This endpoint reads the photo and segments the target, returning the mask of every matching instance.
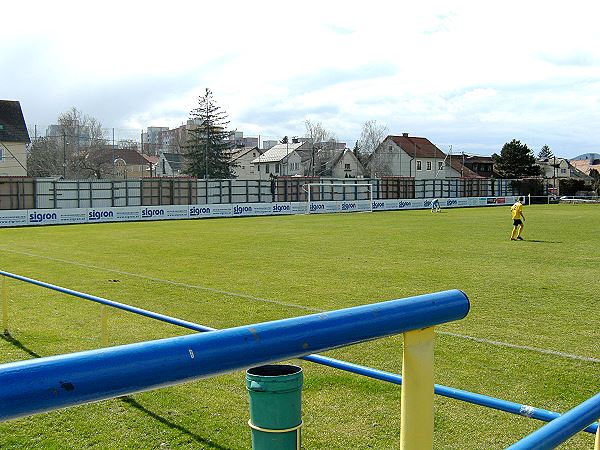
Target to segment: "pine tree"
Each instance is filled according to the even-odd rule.
[[[524,144],[514,139],[510,142],[504,144],[500,155],[496,154],[492,155],[495,164],[494,169],[505,178],[520,178],[530,176],[536,176],[541,174],[541,167],[535,164],[535,158],[532,151]]]
[[[554,156],[552,151],[548,145],[544,145],[538,154],[538,158],[541,159],[549,159],[553,157]]]
[[[199,97],[197,108],[191,111],[190,116],[192,123],[188,130],[187,142],[185,146],[187,165],[186,172],[194,177],[208,179],[223,179],[232,178],[234,165],[230,163],[229,154],[231,144],[228,139],[227,125],[229,124],[226,113],[216,104],[211,91],[207,88],[204,95]]]

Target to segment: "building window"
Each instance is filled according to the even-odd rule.
[[[269,164],[266,164],[265,167],[265,173],[269,173]]]
[[[421,169],[422,171],[422,161],[418,160],[416,162],[416,170],[420,171]]]
[[[344,170],[346,171],[350,171],[351,169],[351,167],[349,163],[345,164]]]
[[[561,174],[566,174],[567,170],[565,169],[561,169]],[[1,161],[1,157],[0,155],[0,159]]]
[[[278,163],[279,164],[275,164],[275,172],[278,173],[280,172],[280,164]]]
[[[254,151],[253,153],[253,157],[255,158],[256,157],[256,153]]]
[[[0,162],[3,161],[4,157],[3,153],[3,149],[1,147],[0,150]]]
[[[429,172],[432,168],[432,164],[431,161],[427,161],[426,164],[427,162],[427,169]]]
[[[438,170],[443,170],[444,166],[444,162],[438,162]]]

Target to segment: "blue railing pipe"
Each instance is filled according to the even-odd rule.
[[[435,394],[494,409],[547,422],[549,422],[561,416],[559,413],[522,404],[512,402],[496,398],[459,389],[448,387],[443,385],[435,384],[434,389]],[[312,354],[301,358],[304,360],[376,379],[400,385],[402,384],[402,376],[396,374],[351,363],[319,355]],[[584,431],[591,433],[596,433],[599,424],[595,423],[587,427]]]
[[[559,413],[527,405],[520,404],[484,395],[436,384],[435,393],[439,395],[498,410],[547,422],[551,421],[560,416]],[[207,331],[213,331],[217,329],[187,321],[98,297],[11,273],[0,270],[0,274],[8,277],[53,290],[69,295],[107,305],[133,313],[193,330],[202,332]],[[308,361],[332,367],[353,373],[401,385],[403,378],[399,375],[319,355],[308,355],[301,358]],[[584,431],[595,434],[599,424],[595,423],[587,427]]]
[[[570,410],[551,422],[522,439],[508,448],[510,450],[548,450],[556,447],[570,438],[590,424],[600,418],[600,391],[599,393]]]
[[[300,357],[317,352],[428,327],[465,317],[469,309],[469,300],[461,290],[447,291],[299,317],[153,341],[5,364],[0,367],[0,420],[6,420],[69,406],[111,398],[244,369],[255,366]]]
[[[514,414],[549,422],[560,416],[559,413],[527,405],[520,404],[484,395],[435,384],[435,394],[503,411]],[[98,297],[80,292],[0,270],[0,274],[8,277],[73,296],[110,306],[196,331],[213,331],[217,329],[187,321]],[[391,373],[319,355],[308,355],[301,358],[305,360],[361,375],[401,385],[402,381],[401,375]],[[587,427],[584,431],[595,434],[598,427],[597,423]]]
[[[72,296],[92,301],[101,304],[130,312],[157,320],[197,331],[212,331],[215,329],[190,322],[165,315],[146,310],[125,304],[113,301],[100,297],[80,292],[59,286],[7,272],[0,270],[0,275],[10,278],[22,281],[42,287]]]

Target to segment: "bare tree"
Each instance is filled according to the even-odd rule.
[[[110,172],[112,165],[110,159],[110,154],[107,149],[100,122],[93,117],[85,115],[75,108],[60,115],[58,119],[57,134],[46,138],[54,141],[52,146],[58,154],[54,159],[61,159],[62,171],[62,176],[66,178],[98,178],[106,176]]]
[[[367,155],[371,155],[385,138],[388,132],[387,126],[383,125],[378,125],[376,120],[368,120],[362,126],[361,135],[358,142],[358,146],[360,149],[360,153]]]
[[[377,152],[376,150],[387,135],[388,131],[387,126],[377,124],[377,120],[370,120],[363,123],[360,137],[358,143],[358,159],[366,166],[368,161],[372,175],[383,176],[391,174],[391,155],[383,149]]]
[[[370,174],[374,177],[378,177],[389,176],[393,175],[392,166],[392,157],[391,153],[387,150],[380,150],[382,151],[375,152],[370,155],[369,162]]]
[[[59,116],[57,125],[54,129],[54,134],[35,140],[29,149],[28,160],[31,164],[29,172],[33,176],[62,176],[66,178],[80,178],[103,177],[110,173],[111,167],[110,154],[107,150],[100,122],[94,118],[83,114],[75,107]]]
[[[310,164],[309,171],[312,176],[314,176],[319,173],[319,169],[322,164],[316,159],[326,160],[328,151],[330,148],[335,147],[336,139],[333,133],[325,129],[320,122],[313,123],[310,119],[305,120],[306,136],[310,143],[311,147]],[[322,153],[318,159],[317,157],[317,153]]]
[[[62,150],[57,139],[50,137],[36,139],[32,142],[27,155],[27,165],[28,175],[34,177],[59,177],[63,172],[63,163]]]

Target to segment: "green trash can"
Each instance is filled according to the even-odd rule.
[[[303,373],[300,367],[292,365],[265,365],[246,370],[246,386],[249,393],[250,405],[250,419],[248,423],[251,428],[253,450],[299,450],[301,443],[301,391],[303,383]]]

